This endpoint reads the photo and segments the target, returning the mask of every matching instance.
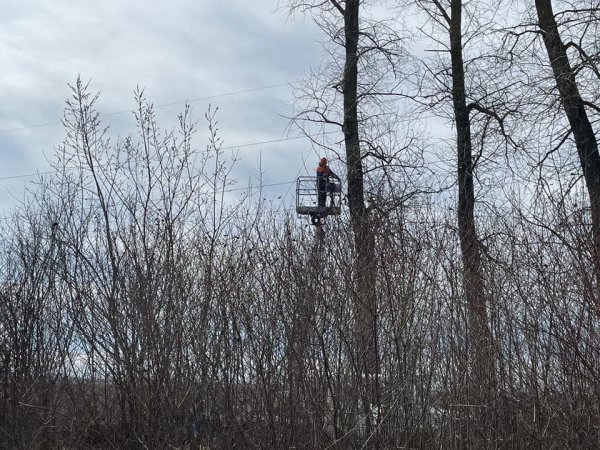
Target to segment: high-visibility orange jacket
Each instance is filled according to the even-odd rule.
[[[317,177],[328,177],[331,173],[329,166],[319,164],[316,169]]]

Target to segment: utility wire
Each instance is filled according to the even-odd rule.
[[[10,176],[0,177],[0,181],[13,179],[34,177],[41,175],[54,174],[59,172],[57,171],[46,171],[44,172],[39,172],[27,174],[25,174]]]
[[[265,141],[246,143],[235,145],[220,147],[219,150],[230,150],[249,147],[283,142],[301,139],[304,138],[316,137],[324,135],[337,133],[337,131],[330,131],[332,132],[320,133],[317,135],[308,135],[302,134],[302,135]],[[0,177],[0,181],[13,179],[34,177],[40,175],[46,175],[59,173],[56,169],[55,171],[48,171]],[[204,150],[202,151],[195,151],[190,153],[193,154],[209,153],[215,150],[208,151]],[[66,171],[72,171],[80,168],[73,168]]]
[[[295,82],[288,82],[238,91],[237,91],[214,95],[210,96],[200,97],[188,100],[182,101],[171,102],[158,105],[153,105],[154,109],[177,105],[186,104],[194,102],[202,101],[231,96],[254,92],[276,88],[277,87],[290,86]],[[0,130],[0,134],[32,129],[57,125],[61,125],[63,121],[55,121],[57,122],[52,122],[8,129]],[[133,112],[133,110],[123,110],[108,113],[100,114],[99,117],[104,117],[124,114]]]

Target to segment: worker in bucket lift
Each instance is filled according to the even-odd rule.
[[[340,180],[339,176],[332,171],[327,164],[327,158],[323,157],[320,161],[316,169],[317,178],[318,198],[318,207],[326,207],[326,198],[328,192],[335,192],[336,185],[328,180],[332,178]],[[333,196],[332,198],[332,204],[333,202]],[[330,206],[334,206],[333,204]]]

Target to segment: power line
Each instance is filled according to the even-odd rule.
[[[242,191],[258,189],[265,187],[269,187],[285,185],[290,185],[295,182],[297,181],[295,180],[291,181],[281,182],[266,184],[264,184],[256,186],[249,186],[242,188],[237,188],[225,190],[222,192],[225,193],[238,191]],[[221,192],[216,192],[219,193]]]
[[[316,137],[329,134],[337,133],[337,131],[332,131],[330,132],[320,133],[317,135],[306,135],[304,134],[296,136],[266,141],[250,143],[228,146],[219,148],[222,150],[228,150],[247,147],[266,144],[276,143],[306,138]]]
[[[154,109],[183,104],[220,98],[254,92],[276,88],[276,87],[291,86],[294,82],[283,83],[236,91],[191,99],[182,101],[171,102],[158,105],[153,105]],[[9,129],[0,130],[0,134],[44,127],[57,125],[61,125],[63,121],[57,121],[55,122],[51,122]],[[133,112],[133,110],[123,110],[108,113],[100,114],[99,117],[104,117],[124,114]]]
[[[310,138],[337,133],[337,131],[332,131],[330,132],[320,133],[316,135],[307,135],[303,134],[301,135],[265,141],[254,142],[222,147],[218,150],[231,150],[241,148],[245,148],[254,146],[271,144],[301,139],[304,138]],[[48,171],[31,173],[0,177],[0,181],[11,180],[9,179],[28,178],[43,175],[49,175],[59,173],[59,171],[56,170],[52,171]],[[197,151],[191,152],[191,154],[208,153],[212,151],[202,150],[204,151]],[[67,171],[73,171],[80,168],[73,168],[71,169],[67,169]]]
[[[57,171],[46,171],[44,172],[38,172],[34,173],[17,175],[11,176],[2,177],[1,176],[0,181],[8,180],[12,179],[25,178],[33,177],[41,175],[54,174],[59,172]]]

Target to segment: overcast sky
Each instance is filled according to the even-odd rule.
[[[191,102],[195,117],[201,119],[209,103],[219,107],[220,134],[228,147],[285,138],[287,120],[281,117],[290,114],[291,86],[267,87],[297,80],[313,65],[318,64],[322,56],[317,28],[308,20],[289,21],[283,11],[277,11],[277,0],[172,0],[168,2],[132,0],[72,1],[24,0],[20,2],[5,2],[0,20],[0,56],[3,66],[0,76],[0,141],[1,162],[0,175],[0,210],[6,211],[14,202],[13,197],[21,199],[34,177],[7,178],[49,170],[55,147],[65,139],[62,126],[58,125],[69,90],[67,83],[74,83],[79,73],[84,80],[91,80],[91,90],[102,92],[97,108],[105,114],[134,109],[133,92],[137,85],[145,87],[147,99],[157,105],[209,97],[216,98]],[[245,186],[261,155],[265,184],[293,180],[302,168],[302,159],[308,157],[310,169],[316,157],[308,142],[300,139],[277,143],[240,147],[239,155],[243,158],[236,171],[239,186]],[[135,132],[132,114],[107,115],[103,120],[114,136]],[[162,127],[173,127],[183,104],[157,108],[158,118]],[[194,145],[199,149],[204,149],[206,144],[200,136]]]

